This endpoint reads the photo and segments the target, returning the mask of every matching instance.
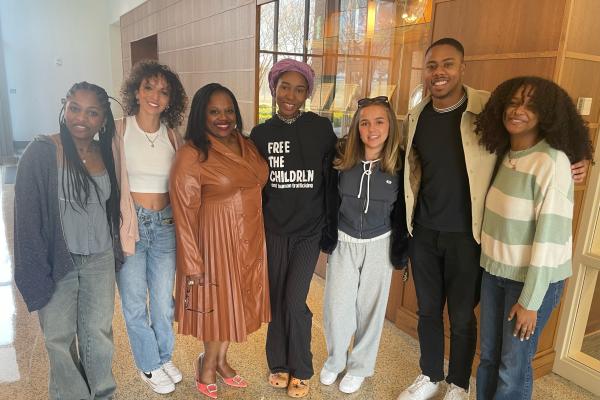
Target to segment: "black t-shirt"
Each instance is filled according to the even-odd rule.
[[[415,215],[415,223],[430,229],[446,232],[471,232],[471,212],[470,189],[460,131],[461,117],[467,106],[466,102],[455,110],[444,113],[439,113],[434,110],[431,102],[424,108],[419,117],[413,143],[420,157],[422,169],[422,176]]]
[[[269,179],[263,191],[263,206],[265,227],[267,231],[282,235],[308,235],[320,232],[325,222],[325,191],[323,183],[323,164],[330,161],[337,140],[330,121],[311,112],[306,112],[292,124],[286,124],[276,117],[254,127],[250,136],[254,143],[269,165]]]

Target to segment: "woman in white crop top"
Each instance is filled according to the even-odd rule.
[[[175,391],[175,383],[182,380],[182,374],[172,362],[174,339],[172,325],[174,314],[173,290],[175,275],[175,234],[168,190],[168,179],[175,152],[183,142],[181,136],[173,130],[181,124],[187,101],[187,97],[178,76],[166,66],[153,61],[145,60],[134,65],[129,76],[123,84],[121,92],[127,117],[117,123],[117,136],[115,144],[120,154],[119,165],[122,222],[121,231],[121,241],[126,260],[117,277],[118,285],[131,348],[141,379],[148,384],[153,391],[163,394]]]

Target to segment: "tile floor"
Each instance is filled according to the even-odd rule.
[[[0,185],[0,194],[2,209],[0,216],[0,400],[34,400],[47,398],[47,357],[36,313],[29,314],[19,294],[12,283],[12,225],[13,185]],[[315,275],[308,300],[314,314],[312,347],[316,375],[311,381],[311,392],[308,399],[395,399],[401,390],[409,384],[419,372],[418,367],[419,350],[417,341],[387,321],[385,325],[374,377],[367,379],[358,393],[347,395],[338,391],[336,384],[326,387],[318,383],[318,373],[326,354],[321,312],[322,308],[323,280]],[[184,373],[184,380],[178,384],[175,393],[162,396],[151,392],[139,378],[135,369],[129,347],[118,299],[114,320],[115,357],[113,367],[118,386],[117,398],[122,400],[137,399],[198,399],[203,397],[194,389],[192,361],[202,349],[201,344],[193,337],[177,335],[174,361]],[[267,370],[264,349],[266,326],[259,330],[251,336],[248,342],[232,345],[229,352],[231,363],[251,383],[247,389],[236,389],[219,386],[219,399],[288,399],[284,391],[271,388],[266,382]],[[595,398],[592,394],[553,373],[535,381],[534,399],[586,400]]]

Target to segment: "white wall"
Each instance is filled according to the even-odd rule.
[[[145,2],[147,0],[108,0],[109,8],[108,22],[111,24],[119,22],[121,16],[128,12],[134,8]]]
[[[110,40],[112,86],[112,90],[115,95],[119,95],[121,85],[123,78],[123,68],[121,42],[120,17],[146,1],[147,0],[108,0],[108,17]],[[122,108],[113,105],[113,113],[116,119],[122,116]]]
[[[0,14],[3,44],[0,51],[4,51],[6,71],[7,88],[0,88],[8,91],[14,141],[28,141],[37,134],[58,132],[58,115],[61,105],[60,100],[74,83],[84,80],[103,86],[111,96],[119,98],[119,89],[122,79],[121,43],[119,21],[120,16],[141,4],[144,0],[0,0]],[[113,106],[115,117],[121,116],[120,110]],[[57,58],[63,62],[60,67],[56,62]]]
[[[61,105],[60,100],[73,83],[84,80],[97,84],[110,90],[112,86],[110,56],[108,13],[108,7],[106,1],[88,0],[1,0],[0,5],[0,13],[10,107],[14,140],[29,140],[37,134],[58,132],[58,113]],[[63,65],[57,65],[57,58],[61,61]]]
[[[120,89],[123,79],[123,65],[122,61],[121,38],[120,24],[118,23],[113,23],[109,26],[110,48],[110,57],[111,79],[112,87],[106,90],[111,90],[113,96],[121,101]],[[120,119],[123,115],[123,109],[117,104],[112,104],[113,116]]]

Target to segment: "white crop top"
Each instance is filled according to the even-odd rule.
[[[165,125],[161,122],[159,130],[153,133],[146,133],[142,131],[137,122],[135,116],[129,116],[126,120],[126,128],[124,138],[124,142],[126,165],[129,181],[130,191],[142,193],[168,193],[168,181],[175,150],[169,139],[167,129]]]

